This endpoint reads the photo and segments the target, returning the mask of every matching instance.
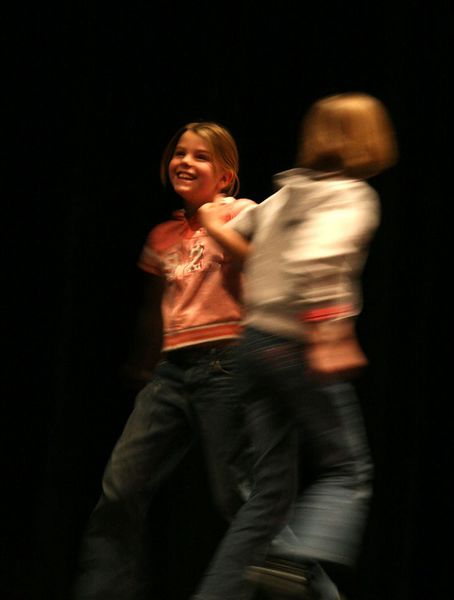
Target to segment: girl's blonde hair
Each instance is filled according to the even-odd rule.
[[[299,166],[326,171],[340,170],[353,177],[369,178],[392,166],[397,160],[398,152],[394,129],[388,113],[381,101],[364,93],[345,93],[322,98],[313,104],[303,120],[297,160]]]
[[[230,182],[222,192],[231,195],[236,195],[239,190],[239,179],[238,175],[239,167],[239,156],[237,146],[230,132],[223,126],[213,122],[191,122],[181,127],[173,136],[167,145],[162,156],[160,169],[161,181],[166,186],[168,182],[168,167],[174,153],[179,140],[186,131],[191,131],[199,136],[206,142],[212,153],[215,167],[228,172],[232,175]]]

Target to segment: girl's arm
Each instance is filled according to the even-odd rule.
[[[307,342],[305,353],[308,367],[314,376],[323,379],[337,378],[348,379],[356,376],[369,364],[356,336],[354,319],[346,318],[337,320],[306,324],[306,338]]]
[[[293,283],[298,295],[295,305],[298,319],[304,324],[306,342],[306,356],[309,368],[313,374],[323,378],[350,378],[360,373],[367,364],[367,359],[357,339],[355,328],[355,318],[361,309],[360,279],[363,266],[367,257],[368,247],[379,221],[379,207],[374,194],[361,195],[365,192],[360,189],[357,196],[347,197],[333,197],[332,202],[312,211],[301,224],[283,254],[283,269],[289,281]]]
[[[223,206],[216,203],[207,203],[200,207],[197,214],[202,225],[215,240],[236,259],[244,262],[249,255],[252,249],[252,244],[238,232],[226,226],[223,217],[225,210]]]

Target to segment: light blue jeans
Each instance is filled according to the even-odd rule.
[[[367,520],[372,492],[372,482],[373,470],[361,411],[352,385],[348,383],[332,383],[323,387],[320,391],[326,398],[330,399],[331,409],[336,416],[331,428],[326,430],[326,435],[336,437],[339,445],[343,444],[346,458],[340,477],[333,476],[328,478],[320,477],[323,467],[320,463],[321,455],[309,440],[306,447],[305,440],[300,438],[300,459],[308,468],[306,472],[310,477],[310,481],[300,481],[300,490],[291,509],[287,526],[272,543],[269,552],[270,557],[282,558],[299,562],[307,556],[323,563],[343,566],[349,568],[354,567],[361,547],[363,534]]]
[[[237,378],[240,396],[244,404],[247,431],[252,443],[253,455],[251,493],[233,521],[202,581],[195,598],[199,600],[241,600],[249,598],[253,592],[244,578],[248,565],[263,563],[270,556],[317,565],[319,561],[350,566],[354,563],[360,544],[371,492],[372,469],[358,402],[351,386],[343,383],[320,386],[307,376],[303,360],[302,345],[292,341],[247,328],[238,349]],[[307,467],[306,472],[312,475],[303,487],[299,486],[299,471],[300,459]]]

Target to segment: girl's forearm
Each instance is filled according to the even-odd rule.
[[[207,223],[205,227],[210,235],[227,251],[236,259],[243,262],[250,255],[252,244],[240,234],[234,230],[227,227],[223,224],[217,222],[215,223]]]

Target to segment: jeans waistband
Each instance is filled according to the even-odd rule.
[[[238,339],[228,339],[219,341],[199,344],[168,351],[164,353],[164,357],[171,362],[193,362],[205,357],[218,354],[223,351],[229,348],[232,348],[238,344]]]

